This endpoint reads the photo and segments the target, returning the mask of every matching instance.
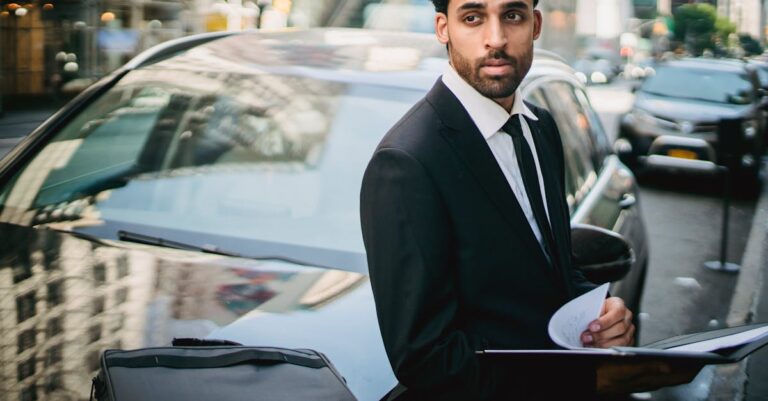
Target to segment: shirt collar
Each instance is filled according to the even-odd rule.
[[[515,91],[513,105],[511,113],[509,113],[497,103],[481,94],[464,80],[450,64],[442,76],[443,82],[460,101],[483,136],[487,140],[493,135],[498,132],[509,119],[513,115],[520,114],[534,121],[538,121],[537,117],[527,106],[524,102],[519,88]]]

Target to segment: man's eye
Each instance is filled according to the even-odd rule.
[[[468,15],[470,16],[466,16],[464,20],[466,21],[464,22],[472,23],[476,22],[480,19],[475,15]]]
[[[516,13],[509,13],[511,14],[507,14],[507,19],[511,21],[517,22],[522,20],[522,16],[520,14]]]

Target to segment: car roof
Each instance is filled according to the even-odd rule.
[[[174,69],[204,73],[228,72],[232,73],[297,75],[324,80],[363,83],[418,89],[429,89],[446,67],[447,58],[445,46],[440,44],[432,34],[369,30],[349,28],[318,28],[305,30],[262,31],[251,30],[234,33],[223,33],[194,35],[157,46],[138,56],[126,65],[130,69]],[[573,74],[573,69],[561,58],[552,52],[536,49],[533,66],[527,80],[543,74]]]
[[[664,66],[719,71],[725,71],[738,73],[742,73],[749,69],[748,64],[739,59],[720,59],[698,58],[683,58],[683,59],[667,61],[660,63],[659,66]]]

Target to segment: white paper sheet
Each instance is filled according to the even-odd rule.
[[[727,336],[699,342],[671,348],[669,350],[679,351],[708,352],[740,345],[756,340],[764,336],[768,335],[768,327],[762,327]]]
[[[569,349],[579,349],[584,348],[581,342],[581,333],[587,330],[589,323],[598,318],[600,314],[609,286],[608,282],[591,291],[572,300],[558,309],[549,321],[548,330],[550,338],[557,344],[562,347]]]

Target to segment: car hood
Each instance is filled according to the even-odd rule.
[[[674,121],[684,120],[695,121],[717,121],[722,118],[735,118],[740,117],[749,112],[751,107],[750,105],[736,105],[721,103],[717,103],[687,99],[660,97],[638,92],[635,102],[634,107],[645,110],[659,117]]]
[[[173,338],[186,337],[226,339],[249,345],[315,349],[326,354],[346,379],[350,388],[360,400],[378,399],[396,384],[381,341],[370,284],[366,275],[342,270],[305,267],[282,262],[259,261],[112,241],[94,241],[65,233],[0,223],[0,268],[3,338],[6,351],[0,361],[3,377],[15,378],[4,386],[17,394],[32,387],[38,388],[38,399],[74,400],[88,398],[91,378],[98,372],[100,352],[109,348],[127,349],[169,345]]]

